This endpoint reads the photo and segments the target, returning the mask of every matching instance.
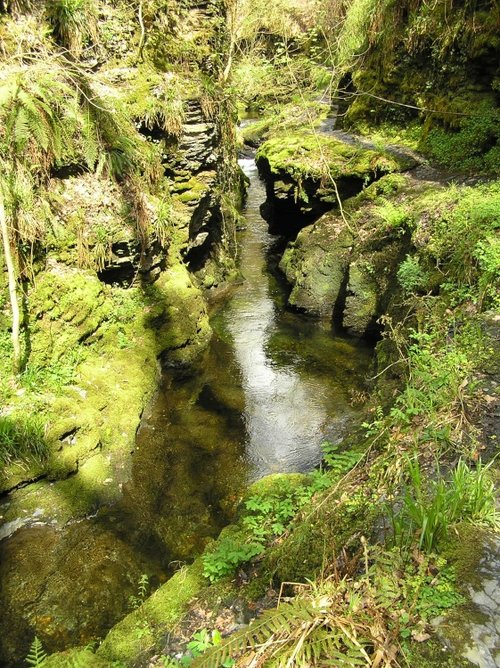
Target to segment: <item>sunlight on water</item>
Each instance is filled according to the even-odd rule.
[[[266,349],[271,333],[276,327],[276,308],[270,291],[269,278],[266,272],[266,252],[273,241],[260,214],[260,204],[265,200],[265,189],[258,177],[254,160],[242,159],[239,164],[251,181],[245,212],[245,218],[248,226],[242,246],[241,269],[246,280],[243,288],[233,298],[226,312],[227,326],[233,337],[236,358],[241,370],[245,401],[245,415],[247,431],[247,454],[252,470],[250,474],[253,479],[274,471],[302,471],[312,468],[319,461],[321,440],[325,436],[327,418],[333,407],[321,380],[309,379],[290,366],[278,366],[270,357]]]

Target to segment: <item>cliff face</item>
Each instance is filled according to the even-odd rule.
[[[63,71],[76,72],[84,83],[75,94],[78,105],[83,100],[94,123],[77,131],[74,150],[61,151],[42,178],[33,163],[29,194],[16,209],[30,223],[19,242],[20,274],[24,292],[24,370],[17,382],[9,381],[12,353],[10,338],[11,319],[5,271],[0,277],[0,359],[2,383],[3,420],[14,433],[29,430],[33,411],[42,416],[43,456],[34,459],[28,452],[22,461],[4,457],[0,485],[5,490],[38,477],[63,478],[87,468],[98,472],[96,483],[110,476],[115,466],[109,459],[126,460],[132,448],[139,417],[155,386],[159,365],[189,365],[208,343],[211,334],[203,290],[231,278],[234,272],[235,204],[239,196],[239,180],[234,149],[232,108],[224,87],[227,42],[224,1],[184,2],[147,1],[134,8],[128,3],[91,0],[73,5],[72,13],[63,13],[63,3],[8,2],[0,6],[0,77],[7,90],[10,80],[30,82],[29,92],[37,104],[41,98],[34,84],[34,67],[50,72],[53,62]],[[86,502],[74,498],[62,515],[86,512]],[[125,134],[108,140],[110,126],[122,128]],[[37,136],[28,136],[28,147],[36,145]],[[123,163],[113,172],[109,159]],[[93,137],[91,127],[99,128]]]

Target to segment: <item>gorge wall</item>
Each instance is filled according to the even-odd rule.
[[[8,461],[2,469],[0,486],[3,491],[40,478],[39,485],[19,492],[20,497],[30,496],[32,508],[40,505],[48,515],[72,516],[119,495],[120,482],[126,476],[140,414],[156,386],[160,366],[189,364],[206,346],[211,334],[203,291],[234,276],[234,231],[241,186],[235,158],[232,110],[223,82],[227,36],[224,2],[164,2],[157,0],[134,7],[126,2],[77,2],[69,16],[57,12],[58,3],[3,3],[0,30],[4,84],[19,80],[37,104],[43,94],[30,84],[35,68],[50,68],[51,61],[73,69],[90,87],[79,94],[89,98],[91,112],[121,123],[136,160],[124,177],[113,178],[102,154],[96,155],[92,172],[77,152],[62,157],[22,204],[25,217],[37,221],[20,242],[24,292],[24,366],[19,382],[9,381],[11,352],[10,335],[11,324],[6,271],[0,275],[1,309],[0,313],[3,419],[11,430],[33,429],[43,433],[45,455],[41,460]],[[97,150],[83,127],[81,134],[82,155]],[[54,494],[44,480],[64,479],[65,494]],[[75,479],[88,479],[88,490],[82,494]],[[125,160],[127,146],[114,152],[117,159]],[[16,501],[9,507],[14,517]],[[29,420],[36,414],[36,426]]]

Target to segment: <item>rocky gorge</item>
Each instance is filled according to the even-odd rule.
[[[334,665],[495,666],[494,618],[495,507],[498,389],[498,117],[493,66],[495,9],[490,2],[379,3],[366,0],[274,8],[211,0],[121,2],[53,0],[41,3],[0,1],[2,146],[1,183],[21,305],[22,365],[12,373],[12,284],[7,270],[0,281],[1,451],[2,660],[7,665],[83,666],[276,665]],[[238,122],[235,100],[242,116],[259,114],[254,123]],[[449,94],[435,93],[446,69]],[[57,151],[56,118],[67,147]],[[391,39],[398,30],[407,55]],[[70,4],[74,23],[63,23]],[[43,130],[31,128],[39,114]]]

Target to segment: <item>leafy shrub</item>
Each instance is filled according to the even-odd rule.
[[[431,211],[427,225],[428,240],[425,249],[431,260],[438,264],[448,279],[448,292],[466,287],[479,297],[479,289],[484,289],[486,283],[498,278],[498,244],[495,239],[500,223],[500,186],[497,182],[492,184],[461,188],[451,187],[440,194],[434,194],[422,201],[423,210]]]
[[[278,481],[267,493],[255,494],[246,500],[242,524],[249,539],[242,538],[238,540],[232,537],[226,537],[217,543],[215,550],[203,556],[205,576],[212,582],[232,573],[237,567],[263,552],[268,541],[284,533],[299,511],[310,501],[314,494],[331,484],[332,478],[319,471],[310,476],[304,484],[294,484],[285,479]],[[337,471],[352,467],[360,456],[337,455],[336,466]],[[333,460],[336,456],[332,451],[330,456]]]
[[[128,600],[129,606],[132,610],[139,608],[146,599],[148,595],[150,589],[150,585],[149,578],[147,574],[142,574],[138,582],[136,595],[130,595]]]
[[[429,556],[416,559],[413,555],[396,549],[388,550],[366,546],[364,555],[365,569],[360,577],[355,568],[344,576],[339,572],[338,562],[330,575],[301,586],[297,595],[280,604],[277,608],[264,611],[256,619],[215,646],[209,647],[192,662],[196,668],[210,668],[223,665],[230,657],[237,658],[239,664],[247,665],[257,650],[261,665],[278,665],[313,666],[334,665],[340,668],[375,665],[372,657],[380,657],[380,665],[394,665],[394,643],[396,636],[401,641],[415,634],[420,634],[429,620],[461,602],[462,598],[454,586],[454,574],[444,560]]]
[[[263,548],[262,544],[254,542],[247,543],[241,542],[229,537],[218,541],[214,551],[203,554],[204,574],[212,583],[234,572],[237,567],[263,552]]]
[[[397,273],[397,279],[404,291],[409,294],[414,293],[425,287],[428,278],[428,274],[420,265],[419,259],[414,256],[407,255],[406,259],[401,264]]]
[[[477,242],[474,251],[474,257],[478,262],[480,270],[480,275],[478,281],[480,306],[486,301],[494,308],[499,306],[499,297],[497,288],[500,277],[500,240],[496,237],[489,236]]]

